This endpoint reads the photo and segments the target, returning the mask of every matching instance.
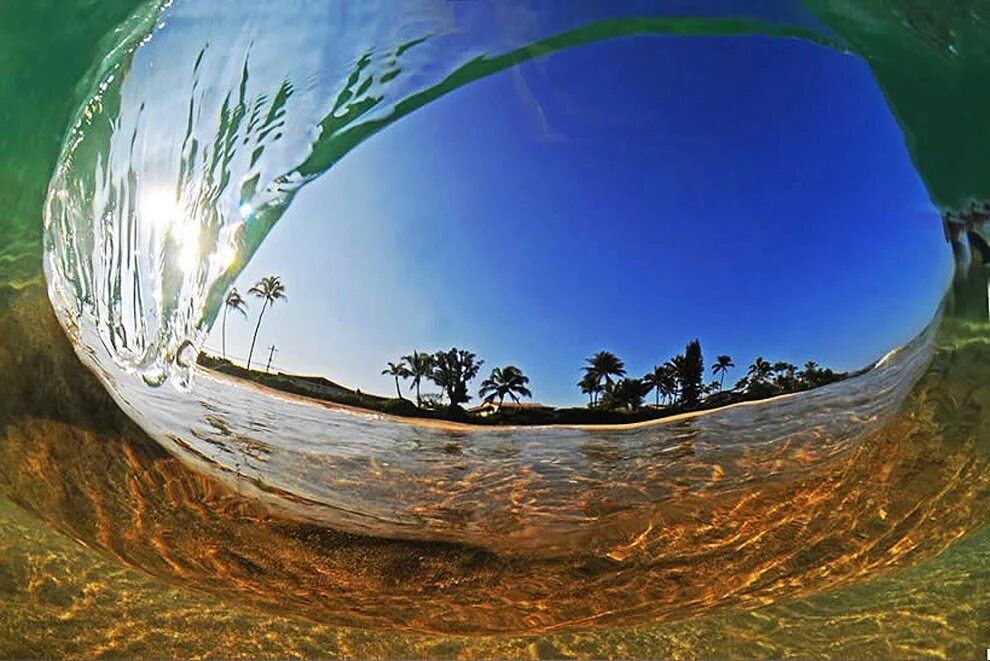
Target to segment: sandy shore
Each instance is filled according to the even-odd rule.
[[[792,398],[806,391],[783,394],[768,398],[735,403],[716,408],[687,412],[656,419],[629,423],[595,424],[504,425],[486,425],[434,419],[401,416],[288,392],[200,366],[197,373],[219,382],[224,382],[239,387],[253,389],[268,396],[278,397],[285,401],[318,406],[345,413],[364,416],[394,423],[450,431],[509,430],[532,429],[606,430],[611,431],[640,429],[700,417],[741,407],[749,407]]]

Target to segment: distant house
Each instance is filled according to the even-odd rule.
[[[553,407],[538,403],[524,402],[518,403],[511,401],[505,401],[501,406],[502,411],[520,411],[535,412],[552,411]],[[481,417],[486,417],[498,411],[500,407],[496,400],[491,402],[485,402],[468,410],[468,412]]]

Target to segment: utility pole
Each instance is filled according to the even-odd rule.
[[[269,349],[270,353],[266,367],[266,373],[269,373],[274,353],[278,351],[275,345],[272,345]]]

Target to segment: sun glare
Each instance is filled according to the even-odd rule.
[[[146,191],[142,191],[141,197],[139,222],[145,226],[149,226],[159,237],[182,218],[182,212],[174,193],[170,193],[167,189],[159,187],[153,187]]]
[[[178,245],[177,263],[183,272],[188,273],[195,271],[199,264],[200,254],[200,229],[194,221],[187,220],[172,227],[172,234]]]
[[[184,273],[191,273],[197,269],[201,255],[201,231],[197,222],[185,214],[176,196],[165,188],[153,187],[142,195],[140,207],[141,221],[145,227],[150,227],[154,237],[159,240],[169,233],[176,244],[174,255],[175,262]]]

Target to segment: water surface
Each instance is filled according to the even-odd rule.
[[[5,8],[3,30],[2,80],[18,101],[4,114],[0,235],[0,593],[0,653],[10,656],[391,656],[978,657],[990,640],[987,574],[987,288],[980,254],[988,130],[978,111],[988,88],[984,9],[872,3],[769,3],[741,12],[729,2],[692,10],[652,3],[546,9],[524,32],[487,32],[486,10],[424,2],[419,13],[323,13],[300,26],[284,8],[226,3],[83,3]],[[803,39],[864,58],[901,126],[912,161],[945,220],[959,278],[926,332],[858,377],[798,395],[677,420],[621,429],[445,428],[320,405],[193,372],[195,354],[220,310],[220,298],[301,189],[377,131],[465,84],[553,51],[632,34],[738,35],[752,32]],[[149,87],[171,77],[196,84],[177,86],[184,111],[140,104]],[[183,213],[155,218],[141,203],[162,184]],[[262,29],[293,34],[301,48],[292,60]],[[173,54],[162,80],[147,70]]]

